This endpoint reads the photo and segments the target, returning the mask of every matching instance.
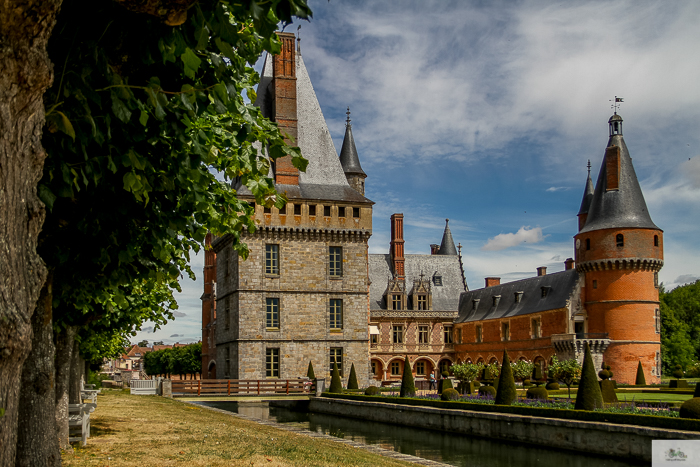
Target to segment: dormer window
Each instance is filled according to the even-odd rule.
[[[401,294],[392,294],[392,309],[395,310],[401,310],[403,309],[402,302],[403,302]]]
[[[473,299],[472,302],[472,309],[475,310],[476,310],[480,301],[480,299]]]
[[[435,286],[442,286],[442,276],[437,274],[433,276],[433,282]]]
[[[501,297],[501,295],[494,295],[492,298],[493,303],[493,307],[497,307],[500,301]]]
[[[544,298],[548,296],[550,292],[551,288],[551,286],[542,286],[541,289],[541,297]]]
[[[617,234],[616,237],[616,246],[619,247],[624,247],[624,238],[623,234]]]
[[[514,293],[515,303],[520,303],[522,299],[522,297],[524,293],[523,291],[518,291]]]
[[[428,308],[428,302],[427,295],[423,294],[421,294],[416,296],[416,309],[419,310],[427,310]]]

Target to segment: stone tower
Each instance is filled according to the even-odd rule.
[[[352,127],[350,117],[349,107],[347,111],[346,130],[344,139],[340,154],[340,161],[350,186],[364,196],[365,192],[365,179],[367,176],[364,172],[361,167],[352,132]]]
[[[608,341],[603,356],[604,362],[611,366],[617,382],[634,383],[637,364],[641,360],[648,382],[658,382],[661,371],[658,272],[663,264],[663,232],[652,222],[622,134],[622,119],[616,112],[609,120],[609,139],[594,192],[587,207],[588,183],[579,215],[580,231],[575,237],[576,270],[585,277],[581,295],[587,316],[585,333],[587,338]]]
[[[344,379],[348,377],[351,362],[355,364],[358,379],[362,384],[368,380],[369,344],[368,240],[372,229],[372,202],[349,185],[299,51],[294,48],[294,34],[279,33],[282,46],[279,56],[266,56],[256,100],[264,115],[277,123],[281,131],[292,139],[308,162],[306,172],[298,172],[288,156],[276,160],[270,174],[279,193],[285,193],[289,203],[281,209],[255,204],[255,199],[247,188],[239,184],[235,186],[240,198],[254,204],[255,232],[242,232],[240,239],[248,245],[249,257],[243,261],[232,247],[233,237],[226,236],[213,240],[213,247],[217,255],[217,295],[216,357],[218,378],[239,379],[294,378],[305,377],[310,360],[319,378],[329,378],[333,361],[337,363]]]

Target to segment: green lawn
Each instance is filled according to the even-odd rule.
[[[683,402],[693,397],[692,394],[678,394],[656,393],[649,392],[645,393],[626,391],[618,391],[617,395],[619,402],[641,402],[645,401],[652,402]],[[567,398],[567,394],[552,394],[550,398]],[[572,400],[575,400],[576,394],[573,390],[572,393]]]

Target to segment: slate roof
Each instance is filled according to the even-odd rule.
[[[439,255],[459,255],[455,247],[452,235],[448,224],[450,219],[446,219],[446,225],[440,247],[437,253]]]
[[[586,185],[580,208],[578,215],[580,215],[588,213],[590,206],[594,193],[594,187],[590,175],[590,163],[589,166],[589,173],[587,179]]]
[[[431,280],[432,302],[434,311],[457,311],[460,293],[465,289],[458,255],[451,256],[435,255],[405,255],[405,268],[406,294],[410,292],[413,286],[413,281],[420,278],[421,272]],[[391,259],[389,254],[369,254],[370,299],[370,310],[386,310],[387,306],[383,295],[387,288],[388,280],[392,277],[391,266]],[[434,279],[436,273],[441,276],[443,286],[435,286]],[[407,309],[412,310],[412,304],[409,295]]]
[[[361,167],[352,132],[352,126],[349,120],[346,123],[346,130],[339,158],[344,171],[347,174],[353,174],[366,175]]]
[[[462,293],[459,300],[459,314],[455,322],[460,323],[493,319],[506,318],[557,309],[565,307],[574,290],[579,279],[579,274],[574,268],[562,272],[544,275]],[[523,292],[520,302],[516,302],[515,292]],[[546,297],[542,297],[542,287],[549,287]],[[494,307],[494,296],[499,296],[498,305]],[[480,300],[474,309],[474,299]]]
[[[311,82],[301,54],[297,52],[296,59],[297,107],[297,144],[301,150],[302,154],[309,162],[306,172],[299,172],[299,186],[277,185],[278,191],[287,191],[287,196],[291,199],[301,199],[341,201],[356,203],[373,203],[352,189],[349,185]],[[255,105],[262,109],[263,115],[270,117],[271,109],[271,91],[270,86],[273,74],[272,56],[268,54],[264,64]],[[234,186],[240,195],[252,195],[245,186]]]
[[[607,182],[606,161],[604,157],[595,189],[590,205],[586,222],[581,233],[604,229],[617,228],[646,228],[660,230],[651,219],[627,148],[622,134],[616,134],[609,137],[608,147],[615,146],[620,147],[619,189],[607,191]],[[622,121],[618,117],[616,121]]]

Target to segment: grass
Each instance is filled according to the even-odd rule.
[[[91,415],[91,436],[86,447],[76,447],[73,453],[62,453],[63,466],[137,466],[141,467],[186,465],[190,467],[209,466],[368,466],[408,466],[413,464],[384,457],[343,444],[293,433],[157,396],[131,396],[128,391],[104,390],[98,397],[98,408]]]

